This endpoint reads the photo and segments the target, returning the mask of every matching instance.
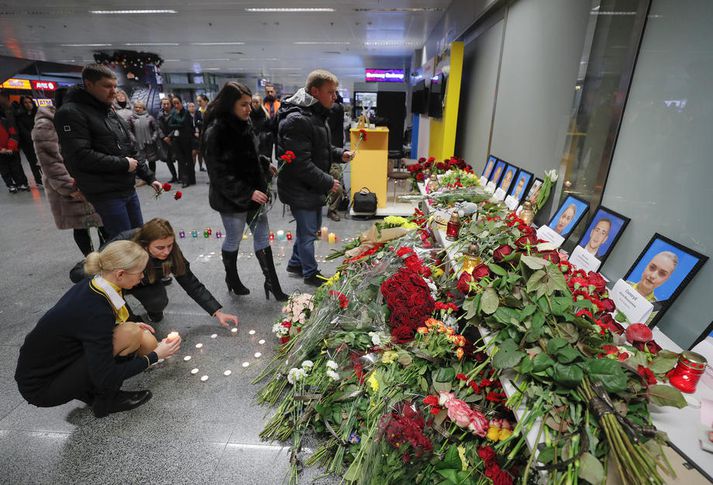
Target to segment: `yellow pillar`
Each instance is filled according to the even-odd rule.
[[[350,129],[350,145],[353,150],[358,146],[356,154],[351,162],[351,201],[355,193],[365,187],[377,195],[377,208],[385,208],[387,204],[388,148],[388,141],[389,129],[384,127],[364,128],[366,139],[360,142],[360,129]]]
[[[450,46],[450,52],[449,71],[447,81],[445,102],[442,119],[430,118],[430,141],[429,154],[439,160],[450,158],[454,153],[462,76],[464,49],[464,42],[453,42]]]

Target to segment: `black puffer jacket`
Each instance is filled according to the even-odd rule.
[[[203,140],[203,153],[210,181],[209,192],[209,202],[212,209],[224,213],[232,213],[258,210],[259,205],[250,199],[255,189],[267,194],[269,181],[269,160],[258,155],[258,141],[251,124],[234,117],[229,119],[219,118],[211,122],[205,129]]]
[[[135,173],[128,171],[129,163],[126,157],[136,157],[136,148],[128,126],[109,106],[102,103],[82,88],[74,87],[66,94],[63,105],[56,112],[54,124],[57,131],[64,161],[71,175],[75,178],[78,188],[90,201],[129,196],[134,191],[135,177],[138,176],[149,184],[156,179],[145,163],[139,163]]]
[[[181,275],[174,275],[176,280],[189,296],[207,312],[211,315],[223,307],[213,296],[198,278],[194,275],[190,269],[189,261],[185,260],[185,273]],[[164,274],[163,261],[149,255],[149,259],[142,280],[138,286],[143,287],[155,285],[163,285],[160,280],[153,283],[149,282],[148,273],[149,268],[153,268],[156,274],[164,276],[171,274],[170,271]],[[76,283],[87,277],[83,269],[84,260],[76,265],[70,272],[70,281]],[[135,228],[120,233],[110,241],[107,241],[100,250],[111,242],[122,240],[132,240],[139,228]]]
[[[292,151],[296,157],[293,161],[282,168],[278,177],[278,194],[282,202],[298,209],[319,209],[326,203],[326,195],[333,186],[333,177],[329,174],[331,163],[342,163],[343,149],[332,146],[330,132],[327,122],[329,110],[325,108],[302,88],[297,93],[282,104],[278,114],[279,125],[278,132],[277,153],[278,158],[288,151]]]

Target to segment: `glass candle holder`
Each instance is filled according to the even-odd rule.
[[[185,232],[186,231],[180,230],[179,233],[179,237],[180,239],[184,239],[186,235]]]
[[[685,351],[680,354],[677,365],[668,375],[670,384],[685,393],[695,393],[697,384],[704,372],[706,367],[707,361],[702,355],[689,351]]]
[[[449,221],[447,225],[446,234],[446,238],[450,241],[454,241],[458,239],[459,232],[461,224],[460,219],[458,213],[454,211],[451,216]]]

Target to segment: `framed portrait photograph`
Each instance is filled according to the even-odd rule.
[[[534,181],[528,191],[525,200],[529,201],[534,206],[536,200],[543,185],[543,179],[535,178]]]
[[[625,281],[630,285],[641,295],[654,305],[654,309],[646,323],[653,327],[709,258],[664,236],[656,232],[624,277]]]
[[[593,217],[588,226],[578,243],[579,246],[602,263],[606,260],[608,256],[630,221],[631,219],[600,205],[595,212]]]
[[[504,170],[504,173],[501,180],[498,185],[498,188],[502,190],[504,194],[508,194],[510,189],[517,174],[519,169],[515,165],[507,164]]]
[[[490,155],[485,165],[481,174],[482,177],[484,177],[489,180],[495,166],[495,165],[498,161],[497,157]]]
[[[516,202],[518,206],[525,196],[526,192],[531,181],[534,175],[530,172],[520,169],[514,182],[511,186],[511,189],[509,194]]]
[[[566,239],[572,231],[581,221],[588,211],[589,207],[589,203],[581,198],[572,195],[568,195],[547,225],[555,232]]]
[[[504,171],[508,164],[502,160],[498,160],[495,165],[489,181],[498,186],[503,175]]]

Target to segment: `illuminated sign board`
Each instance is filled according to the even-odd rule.
[[[365,69],[365,82],[404,82],[404,69]]]
[[[32,87],[34,90],[47,91],[55,91],[58,87],[57,83],[52,81],[41,81],[43,80],[38,81],[32,80]]]
[[[21,79],[10,78],[0,85],[1,88],[7,89],[28,90],[32,90],[31,84],[29,80]]]

